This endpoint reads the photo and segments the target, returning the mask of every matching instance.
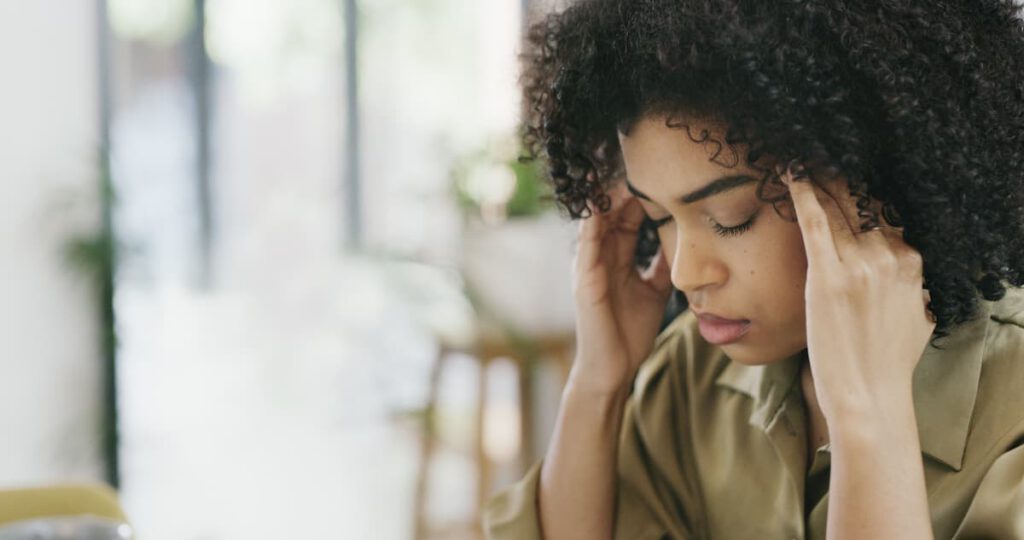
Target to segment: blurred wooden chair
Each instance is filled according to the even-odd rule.
[[[521,463],[529,467],[537,458],[534,451],[536,428],[533,421],[535,416],[534,373],[544,362],[554,362],[560,376],[560,384],[564,385],[571,367],[575,345],[573,332],[556,333],[542,336],[525,336],[485,319],[481,322],[470,342],[439,336],[439,346],[430,377],[428,398],[424,413],[424,435],[422,442],[419,473],[415,495],[415,540],[425,540],[431,537],[426,513],[430,463],[435,450],[437,432],[435,415],[441,376],[450,358],[455,354],[462,353],[475,359],[479,364],[475,426],[473,431],[474,463],[477,475],[475,521],[479,521],[480,512],[491,494],[493,465],[485,449],[486,413],[488,404],[487,377],[489,364],[500,359],[506,359],[514,363],[517,374]],[[481,532],[476,524],[473,534],[479,538]]]
[[[100,484],[70,484],[28,488],[0,490],[0,525],[27,520],[51,517],[81,516],[88,515],[127,523],[126,517],[120,505],[116,492],[108,486]]]

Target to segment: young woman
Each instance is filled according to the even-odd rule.
[[[490,538],[532,539],[1019,538],[1024,539],[1024,47],[1020,8],[1008,0],[582,0],[532,25],[524,84],[529,114],[526,137],[534,155],[546,159],[558,201],[573,218],[581,218],[575,273],[578,351],[548,453],[521,481],[490,501],[484,524]],[[659,323],[673,289],[681,292],[690,308],[659,333]],[[654,254],[638,267],[636,253]]]

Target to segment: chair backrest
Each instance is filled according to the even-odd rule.
[[[123,522],[127,522],[115,491],[106,485],[98,484],[73,484],[19,489],[0,490],[0,525],[25,520],[49,517],[90,515]]]

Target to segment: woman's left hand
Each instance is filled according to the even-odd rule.
[[[856,204],[843,178],[831,181],[823,188],[786,170],[782,177],[789,189],[803,237],[808,263],[805,293],[808,353],[817,399],[828,423],[837,415],[872,416],[910,403],[913,371],[936,325],[926,307],[929,297],[923,286],[921,254],[904,242],[901,230],[882,223],[881,228],[861,232]]]

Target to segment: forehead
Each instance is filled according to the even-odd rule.
[[[742,147],[731,147],[724,143],[725,127],[705,120],[691,119],[672,119],[670,127],[668,116],[645,116],[633,124],[627,135],[619,131],[618,136],[628,178],[635,187],[653,197],[675,197],[684,192],[688,192],[704,186],[707,182],[726,174],[752,173],[756,172],[746,164]]]

